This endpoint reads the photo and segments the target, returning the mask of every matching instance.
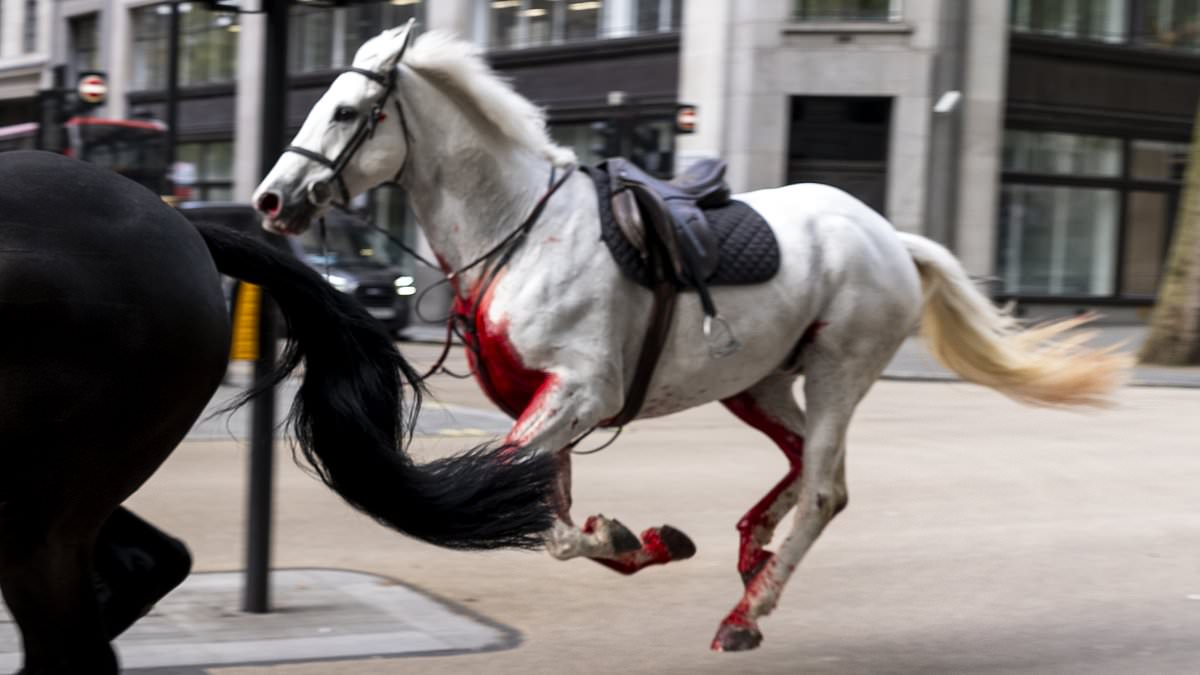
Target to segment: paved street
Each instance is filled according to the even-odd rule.
[[[1200,657],[1200,469],[1200,389],[1141,387],[1125,390],[1113,410],[1083,413],[1027,409],[979,387],[951,383],[884,381],[865,400],[849,437],[850,508],[828,529],[791,584],[778,611],[762,623],[767,641],[756,653],[713,655],[706,648],[719,620],[740,595],[734,567],[737,518],[784,473],[784,460],[770,444],[716,405],[634,425],[608,451],[575,460],[576,516],[602,512],[637,528],[668,522],[691,534],[700,549],[695,559],[626,579],[587,561],[559,563],[540,553],[465,554],[442,551],[396,537],[351,510],[286,459],[281,460],[275,557],[278,566],[353,570],[396,579],[520,632],[519,646],[489,653],[163,672],[256,673],[620,673],[1195,673]],[[190,543],[200,571],[240,568],[245,454],[239,443],[227,439],[187,441],[133,501],[133,508]],[[415,442],[415,452],[426,457],[461,449],[486,439],[471,432],[496,417],[482,412],[467,425],[441,424]],[[443,406],[490,409],[472,383],[441,377],[431,385]],[[435,348],[405,343],[403,352],[419,366],[433,361]]]

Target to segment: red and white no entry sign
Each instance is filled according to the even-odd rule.
[[[694,133],[697,119],[697,110],[695,105],[679,105],[677,108],[675,125],[676,133],[683,134],[690,133]]]
[[[103,75],[92,73],[81,77],[78,84],[77,91],[79,98],[84,102],[90,104],[99,104],[104,102],[107,94],[107,86],[106,79]]]

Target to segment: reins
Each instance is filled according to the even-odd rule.
[[[556,167],[552,165],[547,188],[526,218],[506,236],[480,256],[463,266],[446,274],[444,278],[424,289],[416,299],[417,315],[424,320],[420,312],[421,302],[430,291],[445,284],[451,284],[463,274],[499,256],[497,263],[488,267],[468,314],[453,312],[443,320],[447,322],[447,333],[441,354],[431,368],[418,379],[422,382],[440,372],[461,379],[472,376],[468,374],[461,375],[444,368],[455,336],[471,349],[477,361],[480,357],[478,345],[467,339],[465,334],[475,335],[475,318],[482,299],[502,268],[506,265],[544,211],[550,199],[575,171],[576,165],[569,165],[560,178]],[[383,235],[392,243],[429,268],[444,272],[441,266],[431,262],[396,237],[392,233],[369,220],[364,220],[368,228]],[[336,209],[353,216],[351,209],[335,204]]]
[[[477,316],[483,299],[505,265],[509,262],[545,209],[549,200],[577,169],[576,164],[569,165],[559,178],[558,168],[552,164],[547,188],[526,218],[498,243],[469,263],[446,274],[444,278],[424,289],[415,300],[417,316],[425,320],[420,311],[422,301],[430,291],[444,284],[452,284],[463,274],[486,263],[481,283],[467,313],[453,311],[446,318],[447,331],[442,350],[435,362],[417,381],[421,383],[440,372],[459,379],[470,377],[471,373],[460,375],[445,367],[455,336],[471,351],[476,365],[475,375],[485,381],[489,379],[486,370],[478,367],[483,361],[478,339],[467,339],[468,335],[477,337]],[[358,125],[349,141],[333,159],[303,147],[292,145],[285,147],[283,152],[298,154],[329,169],[340,191],[341,203],[330,199],[328,194],[319,194],[327,188],[327,182],[317,182],[310,186],[308,198],[316,206],[329,204],[343,212],[353,215],[349,206],[351,199],[343,174],[353,157],[374,134],[379,123],[385,118],[384,109],[389,99],[394,103],[407,147],[403,161],[391,182],[398,183],[407,166],[412,149],[412,140],[403,107],[398,97],[394,96],[399,70],[399,62],[385,74],[352,66],[345,71],[363,76],[381,85],[384,89],[373,102],[369,113]],[[441,266],[431,262],[383,228],[366,219],[367,227],[382,234],[392,243],[427,267],[442,271]],[[576,454],[591,454],[607,448],[621,435],[623,422],[613,437],[596,449],[578,453],[573,449],[598,427],[593,427],[569,443],[566,448]],[[323,217],[320,222],[322,247],[325,252],[327,231]],[[326,275],[328,279],[329,262],[326,251]]]

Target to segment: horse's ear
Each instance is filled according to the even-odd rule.
[[[389,36],[389,49],[393,53],[384,60],[384,72],[390,72],[399,64],[410,44],[412,40],[415,18],[410,18],[405,25],[393,30]]]

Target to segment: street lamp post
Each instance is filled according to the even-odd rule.
[[[252,403],[251,441],[246,542],[246,580],[243,592],[243,610],[252,613],[264,613],[270,610],[269,574],[270,570],[273,485],[273,453],[276,401],[275,388],[269,388]],[[286,67],[288,12],[288,0],[263,0],[262,8],[266,21],[263,58],[264,85],[260,135],[259,174],[265,176],[285,146],[287,77]],[[274,370],[276,363],[276,332],[274,307],[268,295],[264,291],[260,305],[259,356],[255,363],[255,379],[260,382]]]

